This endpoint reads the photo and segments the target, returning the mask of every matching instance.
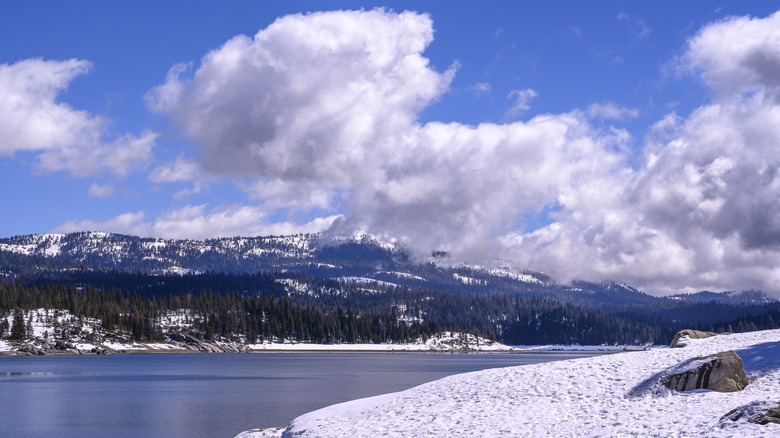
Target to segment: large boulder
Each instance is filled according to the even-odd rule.
[[[749,383],[745,372],[742,359],[733,351],[726,351],[692,361],[685,365],[684,369],[673,374],[667,375],[661,381],[667,388],[679,391],[688,391],[698,389],[707,389],[719,392],[729,392],[742,391]]]
[[[36,355],[40,356],[45,355],[45,352],[39,348],[31,344],[24,344],[17,349],[17,354],[28,355],[33,356],[31,355]]]
[[[189,334],[183,333],[171,333],[169,336],[171,340],[182,343],[184,348],[195,351],[213,353],[225,352],[218,344],[205,340],[198,339]]]
[[[107,347],[101,346],[97,347],[93,347],[91,351],[93,353],[97,355],[111,355],[113,352],[113,350]]]
[[[685,339],[701,339],[711,337],[719,334],[718,333],[701,331],[697,330],[685,329],[678,332],[674,337],[670,345],[671,348],[680,347],[684,347],[686,344]]]
[[[720,420],[721,428],[727,425],[731,422],[745,421],[756,424],[764,425],[771,423],[780,424],[780,403],[769,401],[756,401],[745,405],[741,406],[732,410],[724,415]]]
[[[59,340],[55,343],[54,349],[63,350],[77,350],[77,346],[76,345],[72,343]]]

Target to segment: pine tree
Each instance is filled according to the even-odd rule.
[[[26,336],[26,329],[25,324],[24,317],[21,310],[17,309],[14,314],[13,324],[11,328],[11,339],[16,340],[23,340]]]
[[[34,333],[33,324],[33,317],[31,312],[30,315],[26,322],[25,329],[26,327],[26,334],[31,337],[33,337]]]
[[[2,338],[5,334],[7,332],[11,329],[10,328],[7,318],[3,317],[2,319],[2,323],[0,323],[0,338]]]

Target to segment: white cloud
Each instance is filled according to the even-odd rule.
[[[432,23],[426,15],[375,10],[366,12],[332,12],[282,17],[252,38],[238,36],[204,57],[191,78],[183,77],[183,68],[175,65],[165,84],[148,94],[149,107],[170,115],[201,148],[200,166],[214,173],[254,180],[243,185],[252,200],[262,203],[263,208],[299,211],[345,211],[331,232],[362,230],[396,237],[422,252],[443,248],[473,261],[498,254],[497,238],[514,229],[523,213],[557,203],[574,210],[587,186],[620,187],[612,181],[622,172],[620,151],[626,139],[611,129],[594,129],[580,112],[536,117],[526,122],[472,126],[436,123],[421,125],[416,121],[422,108],[444,92],[454,72],[436,73],[421,53],[432,40]],[[527,110],[535,90],[514,90],[508,97],[514,99],[512,116]],[[180,172],[155,170],[153,179],[164,180]]]
[[[109,184],[107,185],[91,184],[88,190],[89,197],[100,198],[104,198],[112,196],[115,192],[115,187]]]
[[[195,181],[203,179],[202,170],[197,162],[179,156],[175,161],[169,162],[155,168],[149,173],[148,178],[150,181],[158,183],[171,182],[184,182]]]
[[[425,254],[440,248],[477,263],[494,256],[514,261],[519,267],[540,269],[565,278],[624,280],[653,291],[759,287],[780,293],[780,173],[775,151],[780,133],[780,116],[773,73],[777,14],[765,19],[738,18],[705,27],[692,38],[684,61],[721,94],[719,98],[684,118],[671,114],[650,129],[640,162],[629,165],[624,152],[632,138],[624,131],[590,125],[590,118],[612,120],[638,116],[638,111],[607,102],[564,114],[536,116],[525,122],[469,126],[456,123],[417,123],[420,110],[445,92],[455,70],[439,73],[431,69],[422,53],[432,39],[432,23],[426,15],[378,10],[297,15],[281,18],[252,38],[239,35],[205,56],[190,78],[176,65],[164,84],[148,94],[150,108],[169,115],[201,149],[198,163],[174,163],[155,169],[149,179],[160,181],[190,180],[198,167],[216,175],[249,179],[241,186],[260,207],[232,206],[207,211],[205,206],[192,206],[164,214],[151,222],[135,221],[142,234],[191,237],[233,234],[261,234],[270,230],[265,211],[344,211],[304,225],[281,223],[275,231],[330,228],[333,233],[361,230],[394,237]],[[730,67],[714,50],[713,30],[753,43],[728,46],[729,56],[739,61]],[[527,212],[550,210],[551,224],[524,233],[522,219]],[[535,90],[513,90],[513,117],[528,109]]]
[[[616,187],[596,187],[593,194],[579,193],[579,205],[564,204],[565,208],[554,215],[557,222],[527,235],[517,234],[506,237],[508,256],[525,265],[535,266],[573,277],[597,279],[610,278],[623,280],[661,293],[684,290],[757,288],[780,294],[780,212],[780,160],[776,153],[777,140],[780,136],[780,107],[772,83],[753,73],[747,74],[739,65],[748,53],[767,53],[777,49],[773,39],[767,36],[769,24],[778,20],[776,14],[766,19],[734,18],[705,27],[691,39],[686,59],[701,72],[703,79],[718,91],[720,97],[683,118],[671,113],[652,127],[644,149],[644,163],[624,179],[615,179]],[[753,44],[725,48],[729,57],[737,61],[730,67],[721,62],[717,47],[724,44],[722,35],[729,35],[728,41],[758,41]],[[734,86],[736,76],[748,81]]]
[[[147,94],[147,102],[152,109],[171,116],[201,147],[201,166],[208,171],[222,175],[320,183],[329,186],[347,186],[372,175],[362,175],[361,168],[370,173],[393,152],[386,140],[411,127],[417,112],[447,89],[453,72],[438,73],[432,70],[422,52],[432,40],[433,30],[430,17],[409,12],[397,14],[381,10],[367,11],[344,11],[291,15],[280,18],[251,38],[241,34],[205,56],[192,77],[183,77],[181,66],[174,66],[165,83]]]
[[[145,236],[149,227],[147,223],[143,222],[146,213],[143,210],[138,212],[130,212],[122,214],[114,218],[104,221],[85,220],[79,221],[69,221],[54,228],[51,232],[60,233],[67,233],[81,231],[103,231]]]
[[[550,204],[561,203],[567,208],[576,208],[586,183],[593,187],[598,184],[609,188],[617,186],[610,182],[621,169],[622,157],[612,151],[621,149],[618,144],[625,139],[608,131],[593,130],[579,113],[539,116],[528,121],[509,124],[484,124],[474,127],[458,124],[430,123],[422,127],[410,148],[416,154],[384,171],[388,177],[370,186],[354,187],[349,200],[349,214],[335,226],[336,231],[342,232],[346,229],[361,229],[395,237],[422,252],[437,249],[450,251],[456,256],[478,262],[498,255],[497,238],[512,230],[528,209],[539,210]]]
[[[205,190],[209,186],[204,182],[198,181],[193,182],[191,187],[188,187],[177,192],[173,194],[173,198],[177,200],[185,199],[197,194],[199,194]]]
[[[85,111],[78,110],[55,100],[74,78],[89,71],[92,64],[83,60],[50,61],[39,59],[28,59],[12,64],[0,64],[0,94],[4,97],[0,102],[0,155],[12,155],[18,151],[29,151],[37,154],[36,167],[43,172],[65,171],[77,176],[86,176],[108,171],[115,174],[126,175],[133,169],[143,165],[150,160],[157,135],[147,130],[138,137],[129,134],[112,140],[104,140],[108,133],[108,121]]]
[[[613,102],[608,102],[603,104],[597,103],[591,104],[588,108],[587,113],[589,117],[594,118],[621,120],[628,118],[635,118],[639,116],[639,110],[635,108],[630,108],[620,107]]]
[[[490,95],[492,88],[490,83],[484,82],[479,82],[468,88],[475,93],[475,95],[479,97],[485,95]]]
[[[723,95],[739,94],[761,88],[777,97],[780,90],[780,10],[766,18],[742,17],[729,17],[719,22],[707,25],[688,41],[688,49],[681,59],[679,67],[683,70],[700,72],[702,77],[709,86]]]
[[[81,221],[69,221],[55,228],[52,232],[99,231],[113,232],[150,237],[193,239],[255,235],[283,235],[318,232],[329,227],[338,216],[316,218],[306,223],[300,224],[293,222],[268,222],[264,208],[245,205],[230,205],[207,210],[207,205],[189,205],[182,208],[168,211],[159,215],[152,220],[147,220],[145,211],[124,213],[114,218],[104,221],[85,220]]]
[[[507,98],[515,100],[511,108],[507,112],[505,118],[510,119],[518,116],[529,109],[530,109],[530,101],[537,96],[536,90],[530,89],[517,90],[513,90],[508,94]]]

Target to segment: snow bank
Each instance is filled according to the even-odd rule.
[[[780,436],[780,426],[775,424],[761,425],[744,422],[719,421],[721,417],[736,407],[758,402],[780,401],[780,329],[691,340],[685,348],[663,348],[540,364],[488,370],[452,376],[401,392],[334,405],[298,417],[286,428],[285,437],[393,436],[475,436],[492,437],[515,436],[673,436],[677,437]],[[703,390],[683,393],[674,391],[637,391],[667,370],[672,369],[682,362],[728,350],[735,350],[743,359],[750,384],[742,392],[722,393]]]
[[[251,344],[245,345],[249,351],[364,351],[387,352],[399,352],[404,351],[423,352],[475,351],[484,352],[502,352],[523,351],[518,348],[491,341],[474,335],[450,332],[442,332],[424,341],[420,340],[418,342],[403,344],[399,343],[371,344],[319,344],[286,342],[282,343],[271,343]]]
[[[265,428],[263,429],[256,429],[245,431],[235,437],[236,438],[276,438],[281,437],[284,431],[284,428]]]

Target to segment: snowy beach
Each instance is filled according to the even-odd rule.
[[[759,332],[717,336],[706,339],[690,340],[685,348],[662,348],[550,363],[488,370],[452,376],[401,392],[362,399],[327,407],[296,418],[283,433],[287,437],[404,436],[558,436],[688,436],[692,437],[775,436],[780,433],[780,427],[775,424],[760,425],[744,421],[721,420],[731,409],[757,402],[776,404],[780,399],[780,329]],[[702,390],[679,392],[667,389],[657,381],[681,362],[733,349],[742,357],[750,384],[741,392],[724,393]]]

